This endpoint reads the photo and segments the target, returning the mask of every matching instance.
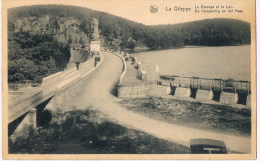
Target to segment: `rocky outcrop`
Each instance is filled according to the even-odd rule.
[[[92,18],[91,28],[92,32],[91,37],[92,40],[97,41],[101,38],[99,38],[98,23],[98,20],[96,18]]]
[[[65,43],[73,44],[73,46],[77,48],[81,47],[85,47],[84,48],[89,46],[89,36],[80,29],[81,21],[73,17],[55,17],[47,15],[43,17],[21,17],[16,20],[14,24],[15,29],[13,30],[16,32],[29,32],[35,34],[50,34],[57,38],[58,41]]]
[[[55,38],[60,42],[70,45],[70,59],[67,65],[66,69],[69,69],[70,67],[74,67],[76,62],[80,62],[81,63],[87,60],[89,56],[89,49],[90,37],[86,33],[82,31],[82,21],[73,17],[56,17],[48,15],[41,17],[21,17],[17,19],[14,23],[14,32],[28,32],[32,34],[46,34],[50,35]],[[92,23],[93,30],[89,33],[88,33],[91,37],[95,37],[95,39],[99,39],[98,26],[98,22],[96,18]]]
[[[18,18],[14,25],[15,27],[15,32],[24,32],[39,33],[43,33],[41,34],[47,33],[51,33],[56,32],[55,28],[51,28],[52,23],[53,25],[53,20],[50,19],[50,16],[46,15],[48,16],[42,17],[24,17]]]

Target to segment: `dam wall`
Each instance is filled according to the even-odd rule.
[[[153,96],[159,97],[164,96],[172,96],[177,99],[181,99],[185,98],[191,100],[209,103],[213,103],[229,105],[245,105],[245,107],[250,107],[251,93],[250,85],[251,83],[247,81],[224,80],[220,79],[211,79],[195,77],[184,77],[164,75],[160,75],[160,79],[157,81],[157,85],[153,82],[149,82],[145,79],[141,79],[140,74],[142,70],[142,64],[134,58],[132,56],[132,64],[135,64],[135,69],[137,72],[136,78],[142,82],[136,81],[132,66],[127,63],[126,62],[130,56],[126,54],[114,53],[121,58],[124,63],[124,66],[122,74],[117,84],[116,93],[117,97],[122,98],[141,98]],[[123,78],[124,80],[122,84]]]
[[[32,126],[34,129],[37,125],[39,119],[40,121],[40,113],[45,109],[52,111],[59,108],[63,108],[68,101],[79,92],[84,87],[88,80],[94,73],[94,71],[98,70],[104,59],[103,56],[101,60],[95,68],[94,66],[93,59],[87,62],[83,63],[79,70],[71,69],[67,71],[57,73],[43,79],[42,85],[29,93],[26,93],[20,97],[15,97],[11,99],[9,106],[8,131],[8,135],[14,137],[26,134],[27,131],[25,127]],[[89,63],[93,63],[90,66]]]
[[[190,89],[190,88],[177,87],[175,90],[175,92],[174,97],[177,98],[186,97],[190,97],[191,90]]]
[[[251,107],[251,82],[245,81],[226,80],[218,79],[211,79],[195,77],[182,77],[171,75],[160,75],[160,79],[157,81],[159,85],[165,86],[169,86],[172,91],[170,92],[176,99],[187,98],[191,98],[195,100],[202,101],[213,101],[217,102],[221,104],[234,105],[245,105],[245,107]]]
[[[122,73],[117,83],[112,87],[116,88],[116,90],[115,95],[120,98],[140,98],[147,97],[147,95],[149,91],[148,90],[150,87],[149,83],[145,82],[147,78],[147,76],[146,71],[142,70],[142,65],[139,61],[138,63],[135,57],[130,57],[128,53],[118,52],[111,52],[122,59],[123,64],[123,68]],[[125,80],[130,78],[131,76],[131,81],[127,80]],[[131,65],[128,64],[132,61]]]
[[[192,87],[184,88],[186,87],[180,87],[172,85],[168,86],[164,85],[157,85],[157,87],[153,89],[152,96],[161,97],[161,96],[170,95],[174,97],[172,98],[179,99],[185,99],[197,101],[201,102],[219,104],[235,106],[240,105],[240,107],[251,107],[251,95],[249,94],[232,93],[214,89],[208,90],[201,89]]]
[[[220,97],[220,101],[218,102],[225,104],[236,104],[237,100],[238,100],[237,95],[238,94],[234,93],[221,92]]]
[[[150,86],[148,90],[148,94],[146,95],[151,96],[159,97],[164,96],[165,96],[169,95],[168,90],[170,87],[168,86],[164,86],[152,85],[154,86]]]
[[[87,70],[87,66],[86,69],[86,73],[79,73],[73,70],[66,74],[63,78],[65,81],[62,82],[58,84],[57,89],[53,98],[52,99],[45,108],[51,110],[57,109],[58,108],[62,108],[70,98],[74,96],[82,90],[82,89],[88,81],[89,78],[93,75],[95,70],[98,70],[104,59],[102,55],[101,56],[101,60],[97,65],[96,67],[93,66],[92,68]],[[83,63],[81,68],[85,68],[83,67],[87,65],[90,64],[91,67],[93,63],[94,65],[94,59],[91,59],[84,64]],[[80,69],[83,70],[85,69]]]
[[[246,107],[251,107],[251,95],[248,95],[246,101]]]
[[[147,96],[148,90],[149,89],[148,85],[144,84],[142,85],[118,85],[118,97],[121,98],[143,98]]]
[[[205,100],[212,100],[213,96],[213,95],[212,91],[208,90],[198,90],[196,96],[196,100],[202,101]]]

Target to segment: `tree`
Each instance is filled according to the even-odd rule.
[[[131,39],[128,43],[128,48],[133,49],[136,47],[136,41],[132,40]]]

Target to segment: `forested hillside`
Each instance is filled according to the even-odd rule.
[[[250,44],[250,24],[246,22],[241,21],[232,19],[208,19],[206,20],[196,21],[173,25],[161,25],[153,26],[151,27],[166,34],[164,35],[170,35],[170,36],[166,36],[168,40],[173,33],[174,33],[182,37],[181,42],[185,45],[199,45],[214,46],[237,45]],[[163,40],[161,44],[163,46]]]
[[[8,56],[9,62],[8,75],[9,73],[8,81],[11,82],[26,80],[30,80],[34,82],[40,82],[43,77],[64,69],[69,59],[69,44],[73,42],[83,45],[88,45],[91,38],[91,19],[94,17],[98,19],[101,38],[104,46],[118,50],[122,50],[140,48],[146,48],[154,50],[181,47],[188,45],[201,45],[214,46],[235,45],[250,44],[250,24],[242,21],[229,19],[214,19],[204,20],[173,25],[166,25],[148,26],[105,13],[92,10],[86,8],[70,6],[56,5],[40,5],[38,6],[32,6],[9,9],[8,14]]]

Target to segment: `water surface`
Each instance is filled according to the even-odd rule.
[[[157,51],[151,51],[143,52],[136,54],[137,59],[143,64],[143,69],[147,71],[149,80],[154,80],[157,75],[155,69],[156,63],[159,66],[160,74],[168,74],[173,75],[193,77],[210,78],[214,78],[225,79],[232,78],[236,80],[245,80],[250,81],[250,46],[248,45],[246,46],[236,46],[214,47],[199,47],[163,50]]]

